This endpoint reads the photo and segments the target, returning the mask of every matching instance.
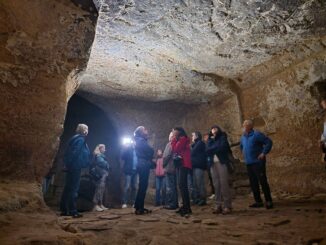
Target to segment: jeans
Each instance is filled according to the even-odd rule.
[[[229,173],[226,164],[222,164],[219,162],[214,162],[214,163],[211,167],[211,171],[212,177],[214,184],[215,192],[216,204],[217,208],[222,208],[223,205],[225,209],[226,208],[231,209],[232,207],[232,203],[231,192],[229,184]]]
[[[205,178],[205,170],[200,169],[198,168],[194,168],[193,171],[193,183],[194,195],[195,197],[194,201],[201,200],[206,201],[206,197]]]
[[[266,203],[267,202],[272,202],[272,199],[270,189],[267,178],[266,173],[266,164],[265,162],[263,163],[259,163],[251,164],[247,165],[247,169],[250,182],[250,185],[254,196],[255,202],[260,203],[262,203],[262,201],[260,193],[260,189],[259,184],[261,185],[264,195]]]
[[[139,166],[137,170],[139,177],[139,184],[136,198],[135,202],[135,206],[134,204],[136,210],[144,210],[144,202],[148,185],[148,181],[150,170],[149,163],[148,166],[144,165]]]
[[[188,209],[190,209],[190,203],[188,187],[188,180],[191,170],[187,168],[183,167],[180,167],[178,170],[178,175],[179,187],[182,199],[182,207],[187,210]]]
[[[195,201],[196,200],[195,189],[194,191],[193,176],[193,171],[189,169],[188,173],[187,180],[188,189],[191,200]]]
[[[125,174],[125,180],[123,194],[123,204],[128,204],[129,202],[132,204],[134,204],[135,200],[136,190],[137,174],[136,172],[133,174]],[[130,196],[129,193],[129,188],[130,190]]]
[[[103,201],[104,193],[106,185],[106,181],[108,174],[108,172],[106,172],[102,175],[101,179],[97,181],[96,186],[95,192],[94,194],[93,203],[96,205],[103,205]]]
[[[60,212],[72,215],[79,213],[77,212],[77,208],[76,206],[80,182],[81,169],[75,169],[77,170],[72,170],[67,172],[65,178],[65,184],[60,203]]]
[[[166,177],[164,176],[156,176],[156,186],[155,184],[156,192],[155,203],[157,206],[163,204],[161,205],[165,205],[166,193]],[[161,191],[162,193],[162,198],[161,195]]]
[[[167,173],[166,176],[166,205],[172,208],[177,208],[178,206],[178,199],[177,182],[177,178],[176,174],[171,174]]]

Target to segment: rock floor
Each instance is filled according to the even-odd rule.
[[[35,214],[29,213],[8,213],[0,219],[1,230],[0,235],[0,244],[111,244],[142,245],[147,244],[154,245],[167,244],[171,245],[180,244],[257,244],[265,245],[280,244],[326,244],[326,199],[313,200],[309,199],[293,200],[280,200],[275,202],[275,208],[271,210],[261,209],[250,209],[246,207],[252,201],[249,196],[238,198],[234,201],[234,212],[230,215],[215,215],[211,213],[214,205],[211,200],[207,206],[199,207],[193,207],[193,215],[187,218],[181,217],[173,211],[153,207],[151,214],[139,216],[133,215],[133,209],[112,209],[102,212],[92,212],[84,213],[82,218],[76,219],[69,217],[56,217],[52,214],[42,213]]]

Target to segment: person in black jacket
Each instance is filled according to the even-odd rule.
[[[65,179],[65,184],[60,203],[61,216],[71,216],[75,218],[83,217],[78,213],[76,205],[80,183],[80,179],[81,169],[89,166],[91,157],[90,152],[85,139],[88,133],[88,126],[84,124],[78,124],[76,131],[76,135],[72,137],[69,141],[68,145],[64,154],[64,161],[66,174]]]
[[[135,141],[135,149],[137,157],[137,172],[139,176],[139,183],[138,190],[134,207],[135,207],[135,214],[138,215],[149,213],[152,211],[144,208],[144,202],[148,185],[148,181],[150,170],[154,165],[153,161],[154,151],[152,147],[148,143],[148,132],[146,128],[142,126],[138,126],[134,133]]]
[[[207,153],[209,157],[213,159],[213,163],[211,167],[211,172],[214,184],[215,191],[216,205],[216,209],[213,213],[220,214],[218,213],[227,214],[231,213],[232,208],[232,204],[231,193],[229,185],[229,174],[227,164],[229,164],[229,155],[231,151],[228,141],[226,133],[222,131],[220,127],[214,124],[211,128],[210,136],[207,147]]]
[[[193,142],[191,146],[191,159],[193,171],[193,181],[194,195],[195,201],[194,199],[195,204],[200,205],[198,206],[206,205],[206,200],[205,177],[205,173],[207,166],[206,144],[202,141],[202,136],[200,132],[197,131],[192,133],[192,142]]]

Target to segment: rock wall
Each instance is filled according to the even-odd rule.
[[[253,118],[258,120],[260,128],[269,134],[274,142],[274,146],[269,158],[268,169],[271,184],[273,189],[285,192],[298,193],[308,195],[326,191],[326,174],[324,166],[321,161],[321,154],[319,148],[319,141],[322,130],[323,120],[319,111],[318,98],[314,96],[313,87],[316,82],[326,82],[326,59],[325,38],[308,43],[303,47],[299,46],[295,54],[285,54],[275,58],[262,66],[257,67],[243,77],[243,82],[255,81],[255,85],[242,91],[241,97],[243,113],[245,118]],[[268,70],[267,74],[263,72]]]
[[[52,1],[48,0],[18,1],[14,0],[6,1],[0,2],[0,12],[2,17],[0,23],[0,56],[1,60],[0,67],[0,132],[1,136],[0,143],[0,178],[3,185],[12,181],[19,183],[24,187],[26,182],[39,182],[51,165],[59,143],[58,138],[62,131],[68,97],[73,93],[77,85],[73,78],[78,71],[84,68],[88,59],[89,52],[94,36],[96,14],[92,9],[82,10],[83,5],[78,6],[68,0]],[[13,191],[5,188],[0,188],[4,191]]]

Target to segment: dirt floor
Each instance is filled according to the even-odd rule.
[[[60,217],[53,214],[49,209],[41,210],[37,213],[33,212],[8,212],[0,217],[0,244],[122,244],[137,244],[141,245],[148,244],[154,245],[167,244],[171,245],[178,244],[269,244],[326,244],[326,199],[324,195],[314,199],[300,199],[293,197],[275,202],[275,208],[271,210],[261,209],[247,209],[252,200],[250,196],[236,198],[234,202],[234,212],[230,215],[212,215],[213,201],[209,201],[208,206],[198,207],[193,207],[193,215],[187,218],[181,217],[173,211],[152,207],[152,214],[137,216],[133,214],[133,209],[112,209],[102,212],[93,212],[83,213],[83,218],[75,219],[68,217]]]

